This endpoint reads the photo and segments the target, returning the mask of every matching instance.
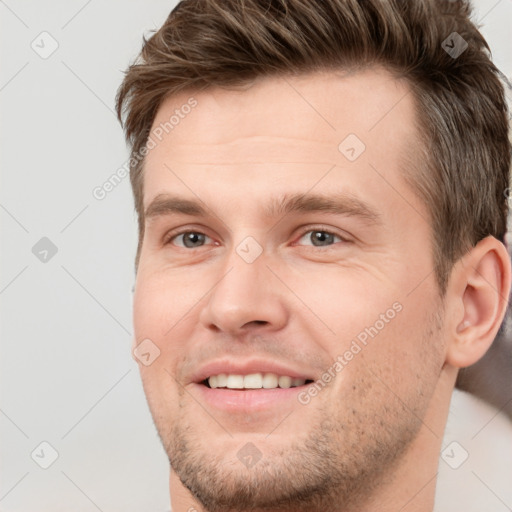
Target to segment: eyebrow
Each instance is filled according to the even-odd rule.
[[[296,193],[294,194],[287,194],[269,199],[268,203],[263,207],[263,216],[270,218],[277,218],[293,212],[301,213],[314,212],[323,212],[358,217],[370,224],[381,224],[381,216],[379,212],[363,201],[346,193],[340,193],[333,195],[329,195],[306,193]],[[209,217],[208,209],[200,201],[172,195],[160,194],[155,197],[145,210],[145,219],[168,215],[178,214],[201,217]]]

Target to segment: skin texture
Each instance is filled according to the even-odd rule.
[[[195,510],[432,511],[439,452],[457,368],[474,363],[484,354],[499,328],[509,290],[510,266],[504,245],[488,236],[455,265],[444,299],[440,297],[434,276],[428,211],[403,179],[404,163],[418,142],[413,99],[408,87],[380,68],[352,74],[318,73],[300,77],[266,78],[240,90],[216,89],[169,98],[160,106],[153,127],[158,127],[193,96],[198,105],[149,152],[145,166],[145,208],[170,194],[200,202],[207,215],[161,214],[147,217],[134,298],[135,345],[149,338],[161,353],[150,365],[140,365],[143,384],[153,418],[172,466],[170,480],[173,511]],[[395,313],[322,389],[304,406],[292,392],[290,398],[258,410],[250,404],[228,412],[208,401],[193,378],[198,368],[213,360],[247,362],[257,358],[281,363],[316,381],[350,348],[357,337],[394,307]],[[270,199],[296,193],[340,194],[363,203],[375,213],[373,220],[349,210],[343,214],[326,211],[292,212],[271,217],[264,214]],[[366,149],[352,162],[338,147],[349,134],[356,134]],[[236,250],[248,236],[256,240],[263,252],[250,264]],[[260,459],[248,468],[238,455],[251,442]],[[198,233],[191,248],[176,231]],[[317,231],[323,232],[322,244],[314,244]]]

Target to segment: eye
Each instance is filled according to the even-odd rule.
[[[177,247],[190,248],[195,248],[200,247],[204,244],[206,239],[212,239],[203,233],[195,231],[185,231],[173,235],[167,239],[166,244],[171,244],[179,246]],[[181,244],[173,242],[179,240],[181,240]]]
[[[324,247],[332,245],[337,241],[341,242],[348,241],[336,234],[321,228],[317,228],[305,232],[298,241],[299,244],[303,240],[309,241],[315,247]]]
[[[330,231],[323,228],[314,228],[303,233],[297,243],[301,245],[311,245],[314,247],[328,247],[338,242],[349,242],[346,239]],[[191,249],[201,247],[209,240],[213,240],[207,235],[198,231],[181,231],[183,232],[171,234],[165,242],[165,245],[171,244],[182,248]]]

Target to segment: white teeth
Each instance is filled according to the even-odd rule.
[[[244,377],[241,375],[228,375],[227,378],[227,382],[226,384],[227,388],[232,389],[240,389],[244,388]]]
[[[263,388],[269,389],[276,388],[278,385],[278,376],[275,374],[271,373],[267,373],[263,375],[262,384]]]
[[[292,384],[292,378],[287,376],[280,376],[278,381],[280,389],[281,388],[290,388]]]
[[[258,389],[262,387],[262,374],[260,373],[254,373],[256,374],[251,374],[244,376],[243,383],[244,381],[244,388],[249,389]]]
[[[227,385],[227,375],[225,374],[220,374],[216,376],[217,378],[217,387],[226,387]]]
[[[245,389],[273,389],[278,387],[283,388],[287,388],[301,386],[305,384],[306,380],[301,378],[293,378],[289,376],[279,376],[273,373],[254,373],[249,375],[225,374],[214,375],[208,378],[209,387],[214,388]]]

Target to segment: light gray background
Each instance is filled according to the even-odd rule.
[[[136,366],[131,357],[131,292],[136,241],[136,227],[128,178],[100,201],[93,197],[92,190],[107,180],[128,159],[123,137],[113,111],[115,92],[122,79],[122,72],[140,49],[143,34],[161,25],[176,1],[109,0],[33,1],[0,0],[0,32],[2,39],[0,76],[2,181],[0,191],[0,227],[3,239],[0,281],[1,320],[0,511],[162,512],[168,508],[168,466],[147,409]],[[512,426],[498,411],[460,392],[455,392],[444,442],[451,464],[467,451],[470,457],[456,470],[440,459],[436,511],[501,512],[512,508]],[[511,42],[512,0],[478,0],[475,5],[498,66],[510,78],[512,74]],[[42,263],[31,250],[42,237],[48,237],[59,251]],[[46,471],[38,465],[50,462],[51,450],[39,444],[45,440],[60,454]],[[59,46],[47,59],[39,55],[50,50],[54,39]]]

